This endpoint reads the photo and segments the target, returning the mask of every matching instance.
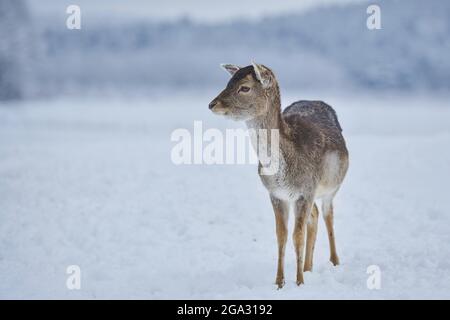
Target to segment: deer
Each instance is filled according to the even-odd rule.
[[[312,271],[314,247],[316,239],[319,212],[316,202],[320,201],[328,236],[330,252],[330,261],[335,266],[339,265],[339,259],[336,248],[334,226],[333,200],[343,181],[349,166],[349,155],[336,112],[331,106],[322,101],[301,100],[293,103],[282,112],[279,84],[273,71],[267,67],[253,62],[244,68],[233,64],[221,64],[221,67],[232,76],[223,91],[209,103],[209,109],[215,114],[237,121],[244,121],[248,129],[279,130],[279,169],[272,175],[261,174],[261,162],[259,162],[258,171],[261,180],[268,192],[275,216],[276,236],[278,244],[278,260],[275,284],[279,290],[285,285],[284,266],[285,251],[288,234],[288,221],[289,211],[294,213],[295,222],[293,236],[297,267],[296,282],[298,286],[304,283],[304,272]],[[268,140],[269,147],[273,141]]]

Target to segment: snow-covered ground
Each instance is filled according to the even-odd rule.
[[[450,110],[446,99],[420,97],[398,98],[362,97],[322,97],[337,110],[350,151],[351,163],[347,178],[336,199],[335,220],[338,251],[343,265],[334,268],[328,261],[328,244],[323,224],[320,220],[313,272],[306,273],[304,287],[295,286],[295,259],[291,240],[286,255],[286,287],[279,291],[275,289],[276,247],[274,219],[270,203],[253,166],[207,165],[175,166],[171,161],[171,132],[178,127],[193,130],[193,120],[203,120],[203,128],[217,127],[222,130],[242,125],[212,115],[206,106],[214,94],[176,94],[167,97],[106,99],[92,98],[28,102],[0,105],[0,298],[286,298],[290,299],[329,298],[450,298],[450,204],[448,200],[450,172]],[[68,290],[66,268],[70,265],[79,265],[81,269],[81,290]],[[375,264],[381,269],[381,290],[368,290],[366,268]],[[294,100],[286,96],[285,105]]]

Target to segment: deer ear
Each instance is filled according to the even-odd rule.
[[[253,61],[252,60],[252,65],[254,69],[257,80],[262,84],[263,88],[267,88],[269,85],[271,81],[270,79],[271,77],[268,69],[262,65],[258,64]]]
[[[220,66],[231,75],[233,76],[241,67],[237,66],[238,65],[228,64],[221,64]]]

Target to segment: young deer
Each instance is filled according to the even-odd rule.
[[[316,237],[318,218],[318,209],[314,201],[321,198],[323,214],[328,234],[330,249],[330,261],[335,265],[339,264],[333,227],[333,199],[342,183],[348,168],[348,152],[336,114],[332,107],[321,101],[297,101],[281,112],[280,93],[278,84],[274,74],[270,69],[262,65],[253,63],[246,67],[227,64],[221,66],[233,76],[225,88],[208,106],[215,113],[237,120],[244,120],[250,129],[275,129],[279,131],[279,169],[274,175],[262,175],[260,170],[260,177],[270,196],[276,220],[276,231],[278,243],[278,267],[275,284],[281,289],[284,284],[284,258],[287,239],[287,226],[289,209],[293,209],[295,216],[295,224],[293,238],[297,260],[297,285],[304,284],[303,271],[312,271],[314,248]],[[306,251],[304,260],[305,236],[306,234]]]

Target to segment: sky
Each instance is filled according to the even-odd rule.
[[[171,20],[179,17],[186,16],[194,20],[204,22],[217,22],[231,20],[240,18],[255,19],[265,16],[295,11],[303,11],[314,7],[333,4],[344,4],[354,2],[367,2],[367,0],[285,0],[281,1],[271,0],[232,0],[222,1],[200,0],[168,0],[164,1],[142,0],[41,0],[28,0],[34,14],[39,15],[64,15],[66,7],[72,4],[79,5],[81,9],[82,14],[103,15],[107,16],[120,14],[121,17],[138,18],[148,18],[154,20]]]

